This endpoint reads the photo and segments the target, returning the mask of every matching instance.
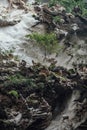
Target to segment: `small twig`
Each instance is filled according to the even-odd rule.
[[[34,27],[41,23],[39,20],[38,22],[37,22],[33,25],[31,26]]]
[[[22,99],[24,102],[28,110],[30,110],[30,107],[29,109],[28,104],[26,100],[21,93],[19,94]]]

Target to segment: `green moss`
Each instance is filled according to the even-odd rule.
[[[8,92],[9,94],[14,96],[14,97],[18,98],[18,96],[19,96],[17,91],[13,90],[12,90]]]

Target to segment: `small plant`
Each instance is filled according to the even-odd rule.
[[[9,94],[15,96],[13,97],[18,98],[18,96],[19,96],[17,91],[13,90],[9,91]]]
[[[7,84],[9,84],[9,83],[13,85],[14,86],[18,85],[19,83],[20,85],[24,83],[28,84],[29,80],[25,77],[18,73],[19,74],[9,76],[8,79],[8,80]],[[7,85],[7,86],[8,86],[9,85]]]
[[[58,41],[56,35],[57,34],[52,33],[42,34],[36,33],[34,33],[26,36],[29,38],[44,48],[45,52],[45,59],[47,54],[48,53],[52,53],[56,52],[58,47],[59,47]]]
[[[56,17],[53,17],[54,22],[56,23],[60,23],[61,22],[61,18],[58,16],[54,16]]]
[[[31,79],[31,78],[23,76],[22,75],[18,73],[18,74],[13,75],[9,76],[7,81],[3,83],[5,84],[4,85],[5,87],[14,86],[12,87],[17,86],[15,87],[23,85],[25,86],[28,86],[30,88],[36,88],[37,86],[35,82],[34,84],[34,80]]]

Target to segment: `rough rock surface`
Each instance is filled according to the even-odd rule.
[[[24,38],[26,34],[35,31],[34,28],[35,26],[36,31],[44,30],[40,28],[37,30],[39,26],[45,22],[48,26],[44,32],[47,31],[53,30],[56,34],[61,45],[63,43],[63,50],[59,54],[59,58],[56,53],[56,58],[47,59],[50,63],[48,67],[36,62],[32,61],[32,66],[28,65],[23,59],[21,62],[17,61],[17,57],[13,57],[13,55],[8,52],[6,53],[0,54],[0,130],[15,130],[44,130],[42,129],[51,130],[87,130],[87,63],[86,65],[87,57],[87,44],[86,46],[87,38],[86,39],[87,32],[87,19],[78,14],[74,15],[70,13],[66,13],[66,9],[64,7],[57,5],[52,8],[48,8],[47,4],[40,6],[35,6],[36,16],[33,10],[29,12],[29,6],[26,5],[26,1],[20,0],[19,1],[9,0],[10,6],[6,4],[6,7],[0,6],[1,21],[0,28],[0,47],[5,46],[5,45],[10,46],[14,44],[17,49],[18,47],[16,43],[22,42],[21,47],[25,51],[22,54],[22,60],[25,53],[28,52],[28,62],[29,60],[29,56],[33,57],[37,59],[38,52],[37,48],[27,42],[25,45],[26,40]],[[73,69],[68,70],[64,68],[56,65],[56,59],[59,61],[60,66],[61,62],[64,67],[64,60],[68,66],[69,62],[73,63]],[[39,58],[38,56],[39,62],[41,58],[42,63],[43,61],[43,55],[40,50],[41,54]],[[55,17],[58,16],[57,22],[53,17]],[[13,27],[7,25],[15,25]],[[41,24],[37,26],[38,22]],[[74,11],[76,12],[76,7]],[[17,18],[17,20],[14,19]]]
[[[87,119],[87,66],[85,65],[79,66],[73,70],[69,70],[65,69],[62,67],[56,67],[55,64],[50,65],[52,66],[47,67],[33,61],[33,66],[28,66],[25,61],[20,62],[14,61],[13,55],[9,54],[7,55],[3,54],[5,55],[0,55],[0,60],[1,58],[0,65],[0,117],[0,129],[13,130],[14,128],[17,130],[21,129],[26,130],[36,129],[37,130],[45,129],[50,123],[53,115],[53,118],[56,119],[57,124],[53,123],[46,129],[49,130],[55,130],[53,129],[63,130],[65,129],[69,130],[73,129],[74,130],[81,126],[82,122],[84,124]],[[70,101],[69,99],[70,96]]]
[[[66,9],[64,7],[57,4],[57,5],[50,7],[49,7],[47,3],[42,5],[37,5],[35,6],[35,10],[37,14],[36,19],[37,19],[42,23],[46,23],[48,25],[47,32],[54,31],[56,34],[58,38],[59,44],[61,49],[56,52],[58,52],[55,57],[59,65],[66,66],[66,67],[70,65],[71,67],[73,63],[79,64],[80,63],[85,63],[87,62],[86,53],[87,48],[86,44],[87,30],[87,18],[82,16],[79,12],[77,14],[77,12],[75,13],[73,9],[72,12],[73,13],[67,13]],[[83,46],[83,49],[80,47]]]
[[[29,9],[28,11],[24,11],[26,10],[23,8],[19,9],[19,3],[18,5],[14,4],[12,5],[16,5],[14,7],[9,9],[9,5],[8,0],[3,0],[5,1],[1,1],[0,6],[1,21],[1,25],[3,25],[3,27],[4,28],[0,27],[0,48],[4,50],[12,50],[13,48],[14,53],[16,53],[21,59],[25,59],[29,64],[32,64],[32,60],[34,60],[38,62],[43,63],[44,57],[44,49],[39,48],[41,47],[33,46],[24,36],[33,32],[38,32],[43,33],[48,32],[53,29],[54,31],[57,35],[58,39],[58,43],[60,47],[61,48],[57,48],[56,53],[49,54],[47,57],[56,59],[56,60],[59,66],[60,65],[64,66],[68,68],[72,67],[72,64],[75,63],[79,64],[80,63],[86,63],[87,61],[87,52],[86,54],[87,47],[86,42],[87,32],[86,34],[87,29],[86,24],[83,24],[85,23],[80,21],[86,21],[87,20],[77,15],[76,17],[73,15],[69,13],[67,15],[66,11],[65,14],[61,13],[62,10],[65,10],[64,7],[58,6],[57,4],[56,11],[57,13],[60,12],[58,16],[58,21],[53,20],[52,17],[53,13],[55,13],[55,7],[53,7],[53,11],[51,8],[46,7],[46,5],[42,6],[39,7],[35,5],[36,6],[34,7],[39,9],[39,13],[38,11],[35,13],[35,12],[33,8],[34,5],[32,5],[29,3],[33,0],[27,0],[29,1],[25,2]],[[48,58],[45,62],[44,60],[44,64],[48,65],[50,64]],[[6,26],[9,24],[16,24],[13,26]],[[50,19],[51,19],[51,23],[49,24]],[[35,14],[39,14],[38,16]],[[36,16],[36,20],[35,17],[32,16]],[[43,20],[47,20],[47,22],[45,21]],[[45,24],[42,23],[45,22]],[[44,8],[44,12],[43,10]],[[44,19],[43,17],[44,15]],[[66,16],[66,20],[65,18]],[[2,23],[3,20],[3,24]]]
[[[16,6],[17,4],[18,8],[22,8],[23,9],[28,10],[28,7],[26,5],[27,0],[8,0],[10,5],[10,9],[12,6],[13,8],[15,4]]]
[[[0,27],[11,26],[16,24],[20,22],[20,20],[9,20],[2,18],[0,20]]]

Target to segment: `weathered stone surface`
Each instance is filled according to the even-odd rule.
[[[17,5],[19,9],[20,8],[25,9],[27,12],[28,8],[26,5],[27,0],[8,0],[10,5],[10,8],[14,7],[14,5]]]
[[[27,130],[42,130],[46,128],[50,123],[52,119],[52,113],[54,118],[55,117],[61,113],[63,110],[65,113],[65,109],[67,106],[67,113],[64,114],[59,117],[61,117],[59,121],[61,123],[62,121],[62,126],[59,127],[59,122],[56,127],[60,128],[60,130],[64,130],[65,128],[69,130],[78,128],[87,118],[86,113],[87,115],[87,74],[86,69],[87,69],[86,65],[79,66],[77,67],[77,71],[75,70],[68,70],[62,67],[53,66],[55,67],[51,69],[51,66],[47,67],[44,66],[39,63],[37,63],[33,62],[33,66],[26,66],[26,62],[24,61],[23,61],[19,64],[15,65],[16,63],[15,61],[13,65],[11,66],[9,56],[7,56],[7,60],[9,63],[8,65],[8,62],[3,62],[3,58],[5,57],[5,61],[6,57],[1,56],[2,57],[3,57],[1,62],[2,66],[0,64],[0,73],[1,77],[0,82],[0,127],[1,129],[12,130],[15,128],[17,130],[22,130],[20,129]],[[7,70],[11,68],[11,71],[2,71],[2,68]],[[43,73],[44,75],[44,81],[41,76]],[[14,64],[17,69],[14,70]],[[70,102],[67,101],[70,96]]]

